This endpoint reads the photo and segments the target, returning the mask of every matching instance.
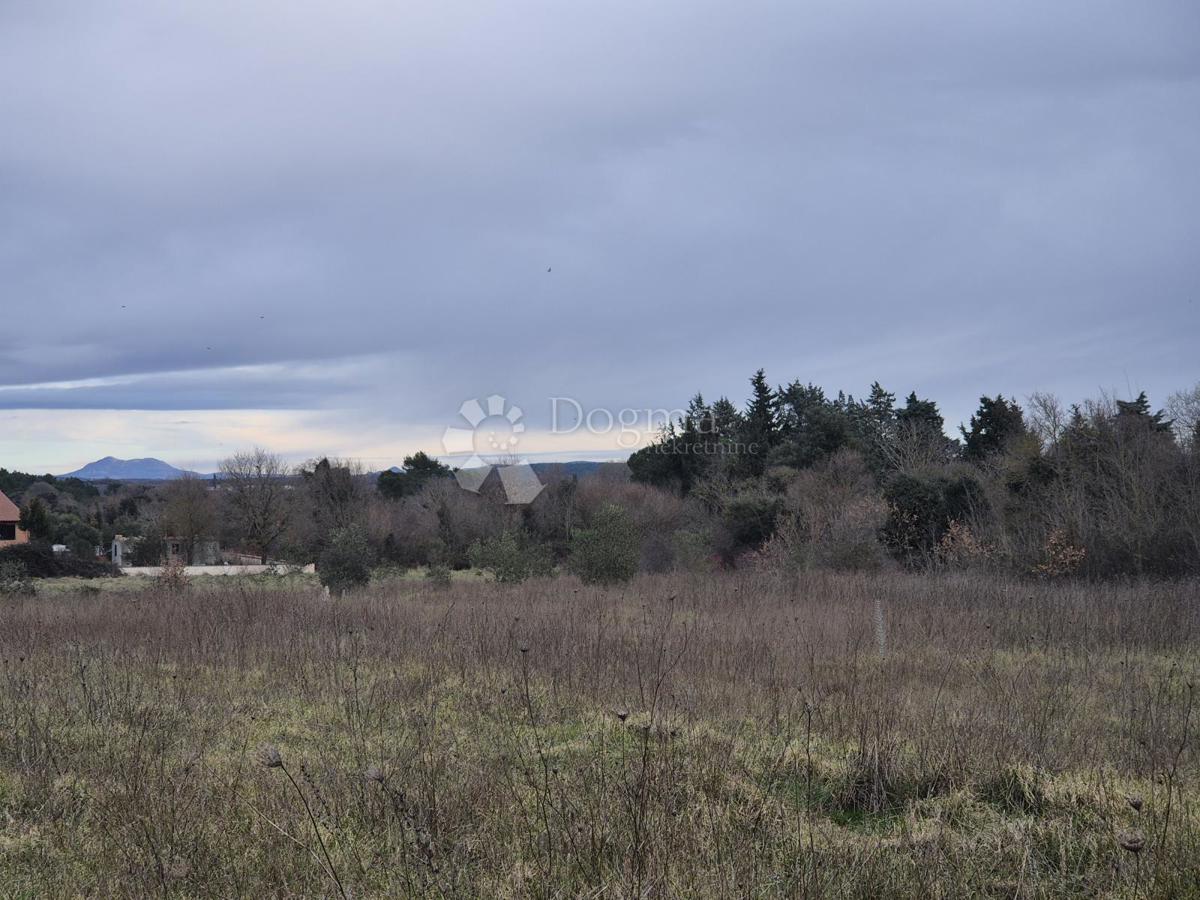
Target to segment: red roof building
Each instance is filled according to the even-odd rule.
[[[29,535],[18,527],[20,512],[17,506],[4,494],[0,491],[0,547],[28,542]]]

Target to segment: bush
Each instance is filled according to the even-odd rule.
[[[9,596],[32,596],[36,591],[34,584],[22,562],[15,560],[7,560],[0,563],[0,595]]]
[[[884,517],[882,503],[871,499],[864,500],[848,506],[816,544],[816,562],[821,566],[835,571],[848,572],[878,571],[887,561],[884,549],[878,539],[879,526]]]
[[[792,519],[792,527],[781,529],[783,544],[798,543],[788,554],[795,563],[841,571],[869,571],[879,569],[886,560],[877,534],[886,520],[887,508],[877,491],[870,471],[860,454],[843,450],[813,468],[793,474],[786,487],[786,507]]]
[[[362,587],[369,583],[374,562],[374,556],[364,529],[358,525],[333,530],[327,546],[318,559],[317,572],[320,582],[333,592],[340,594],[357,587]]]
[[[595,515],[590,529],[577,531],[572,538],[570,567],[585,583],[600,584],[611,584],[630,580],[637,573],[640,554],[639,537],[627,514],[621,507],[610,504],[600,509]]]
[[[50,548],[31,544],[19,544],[0,549],[0,565],[10,561],[21,564],[29,577],[34,578],[74,577],[89,578],[109,577],[122,575],[118,568],[105,561],[83,559],[69,555],[56,555]]]
[[[1025,814],[1040,815],[1045,809],[1048,802],[1045,790],[1045,778],[1041,772],[1030,767],[1009,766],[983,780],[976,788],[977,796],[983,801],[994,805],[1011,814]]]
[[[452,576],[452,571],[449,566],[443,563],[431,563],[428,568],[425,575],[426,579],[436,587],[441,588],[445,588],[451,586]]]
[[[728,565],[745,553],[759,550],[773,535],[780,510],[779,498],[765,494],[752,492],[737,495],[725,501],[721,519],[721,532],[717,537],[717,552]]]
[[[491,573],[499,583],[518,583],[528,578],[549,575],[553,569],[553,562],[546,548],[530,543],[513,531],[505,531],[498,536],[473,543],[468,554],[471,566]]]
[[[697,525],[681,529],[672,536],[672,548],[673,562],[675,570],[710,574],[719,567],[719,559],[714,553],[714,536],[711,526]]]
[[[1086,559],[1086,550],[1073,544],[1062,530],[1054,529],[1046,538],[1043,561],[1033,567],[1033,574],[1046,578],[1068,577],[1076,574]]]
[[[959,520],[952,520],[940,540],[937,552],[937,558],[940,565],[947,568],[965,570],[989,565],[994,555],[993,549],[979,539],[973,530]]]
[[[931,476],[900,473],[894,476],[885,487],[884,496],[889,508],[888,519],[883,530],[884,540],[896,556],[910,565],[934,559],[940,543],[952,522],[967,520],[988,513],[988,503],[982,486],[971,474],[948,472]]]
[[[166,563],[155,578],[155,586],[165,594],[172,595],[183,593],[190,587],[185,564],[178,560],[171,560]]]

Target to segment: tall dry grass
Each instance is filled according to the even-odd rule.
[[[787,580],[754,573],[714,577],[646,576],[625,588],[591,588],[565,576],[512,586],[458,581],[448,589],[407,581],[331,602],[315,591],[275,592],[245,585],[198,591],[5,600],[0,615],[0,885],[11,895],[316,896],[960,896],[964,894],[1166,896],[1200,893],[1195,691],[1200,597],[1198,584],[1041,584],[966,576],[804,574]]]

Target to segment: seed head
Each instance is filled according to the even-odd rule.
[[[1119,833],[1117,838],[1120,846],[1127,851],[1136,854],[1140,853],[1144,848],[1146,841],[1145,835],[1140,831],[1135,828]]]
[[[269,768],[279,768],[283,766],[283,761],[278,748],[270,744],[264,744],[259,749],[257,753],[258,762],[263,766]]]
[[[191,868],[187,860],[176,857],[165,869],[164,874],[169,877],[179,879],[187,877],[191,872]]]
[[[386,777],[383,772],[379,767],[372,765],[367,768],[364,773],[364,779],[369,782],[375,782],[381,784],[385,783]]]

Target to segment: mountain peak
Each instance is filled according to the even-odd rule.
[[[120,459],[110,455],[90,463],[75,471],[67,473],[61,477],[70,477],[88,480],[160,481],[175,479],[190,475],[194,476],[199,474],[173,466],[158,458]]]

